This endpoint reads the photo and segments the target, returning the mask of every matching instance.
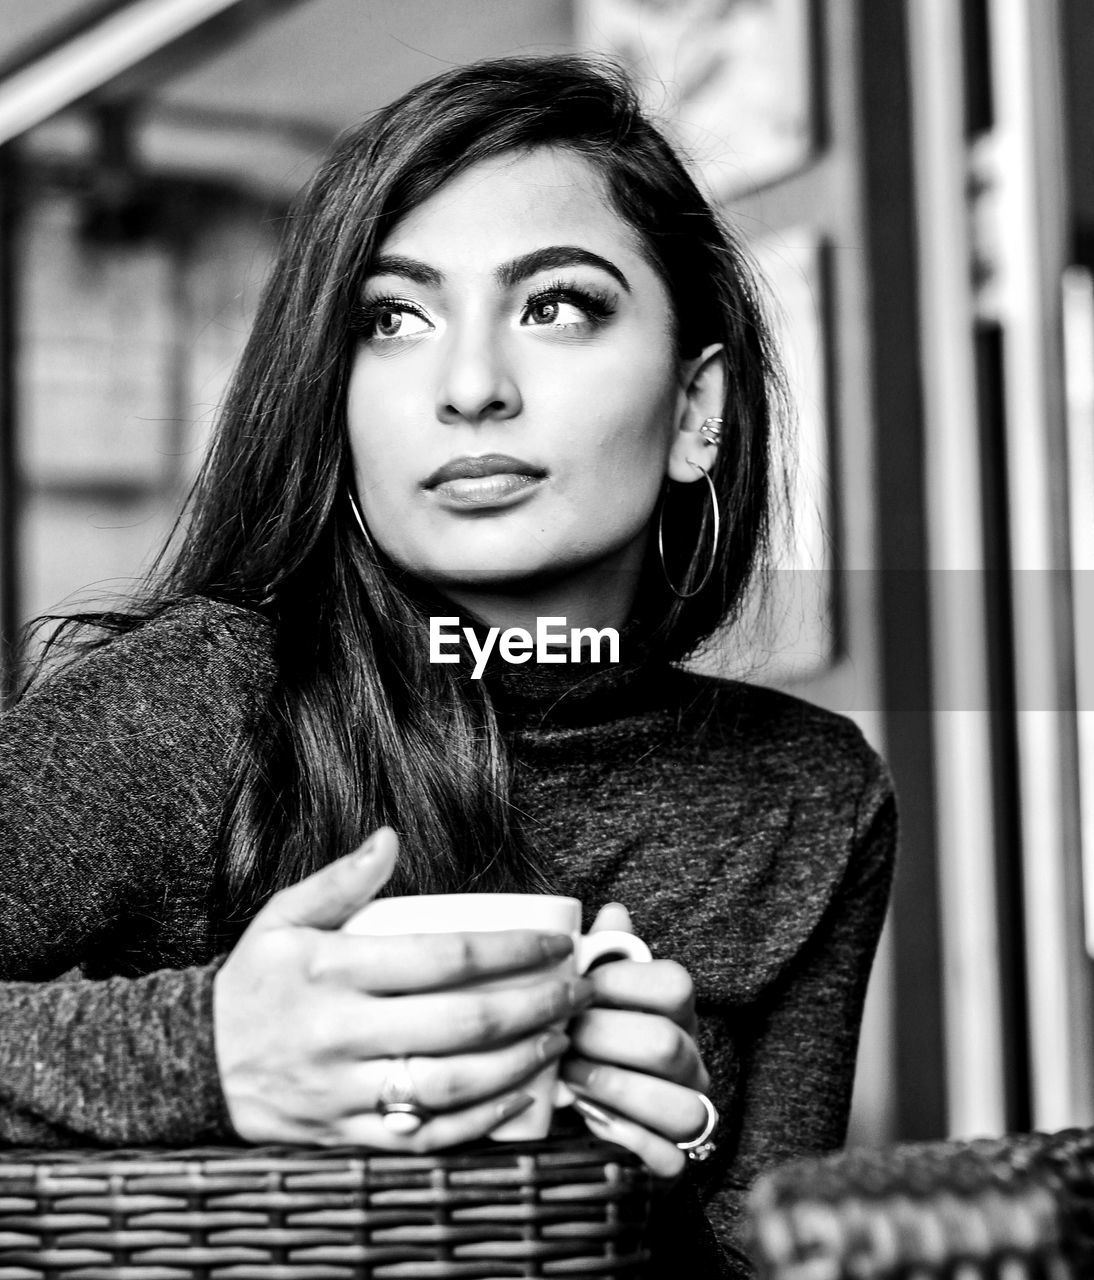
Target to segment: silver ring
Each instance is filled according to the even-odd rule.
[[[429,1112],[417,1100],[406,1056],[388,1059],[387,1071],[380,1089],[377,1110],[386,1129],[396,1135],[405,1136],[415,1133],[429,1116]]]
[[[704,1161],[710,1157],[716,1149],[716,1144],[710,1139],[719,1122],[719,1114],[711,1100],[703,1093],[696,1091],[696,1095],[704,1106],[707,1114],[703,1128],[697,1136],[689,1141],[675,1143],[678,1149],[686,1153],[688,1159],[694,1161]]]
[[[705,419],[699,430],[699,434],[706,444],[713,445],[720,445],[724,418],[716,416],[710,416]]]

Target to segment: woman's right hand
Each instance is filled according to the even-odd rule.
[[[589,1004],[594,990],[590,980],[551,972],[573,948],[569,937],[529,931],[373,937],[344,934],[339,927],[378,892],[392,871],[399,841],[391,828],[381,828],[353,853],[275,895],[251,923],[217,975],[214,988],[214,1020],[219,1072],[232,1124],[247,1142],[342,1144],[389,1150],[428,1151],[480,1138],[529,1105],[519,1086],[567,1048],[567,1038],[555,1029]],[[382,1123],[376,1108],[392,1057],[406,1056],[419,1103],[432,1114],[412,1136],[395,1136]],[[522,985],[460,991],[466,984],[522,971]]]

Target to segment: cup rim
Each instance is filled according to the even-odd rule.
[[[378,903],[403,901],[419,903],[434,903],[438,904],[448,901],[454,902],[469,899],[483,900],[490,899],[502,900],[514,903],[525,902],[541,904],[545,901],[582,905],[580,899],[566,895],[535,893],[484,892],[468,891],[460,893],[430,894],[405,894],[385,896],[378,896],[366,905],[365,910]]]
[[[398,895],[376,898],[354,912],[343,927],[352,933],[379,933],[492,932],[513,929],[530,929],[541,932],[575,934],[581,931],[583,907],[579,898],[549,894],[457,893],[450,894]]]

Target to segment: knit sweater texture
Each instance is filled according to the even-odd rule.
[[[514,795],[557,892],[582,899],[589,921],[604,902],[622,901],[655,955],[680,961],[696,983],[702,1049],[722,1119],[716,1156],[689,1171],[689,1183],[729,1258],[739,1259],[743,1194],[758,1171],[788,1157],[835,1148],[844,1140],[863,997],[888,895],[896,835],[894,800],[886,770],[852,722],[781,693],[647,663],[629,672],[518,668],[492,672],[515,759]],[[272,626],[258,614],[197,599],[108,644],[35,688],[3,717],[0,738],[0,1145],[194,1144],[234,1138],[216,1067],[212,1012],[218,908],[212,889],[235,746],[262,713],[276,676]],[[676,1231],[684,1231],[687,1197],[675,1200]]]

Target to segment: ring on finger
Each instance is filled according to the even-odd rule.
[[[418,1101],[406,1056],[387,1059],[386,1073],[379,1092],[377,1110],[385,1129],[396,1135],[407,1136],[416,1132],[430,1115],[429,1111]]]
[[[716,1145],[712,1140],[712,1136],[719,1122],[719,1114],[711,1100],[703,1093],[695,1091],[706,1112],[706,1119],[700,1132],[696,1137],[685,1142],[676,1142],[677,1148],[685,1153],[689,1160],[699,1162],[707,1160],[716,1149]]]

